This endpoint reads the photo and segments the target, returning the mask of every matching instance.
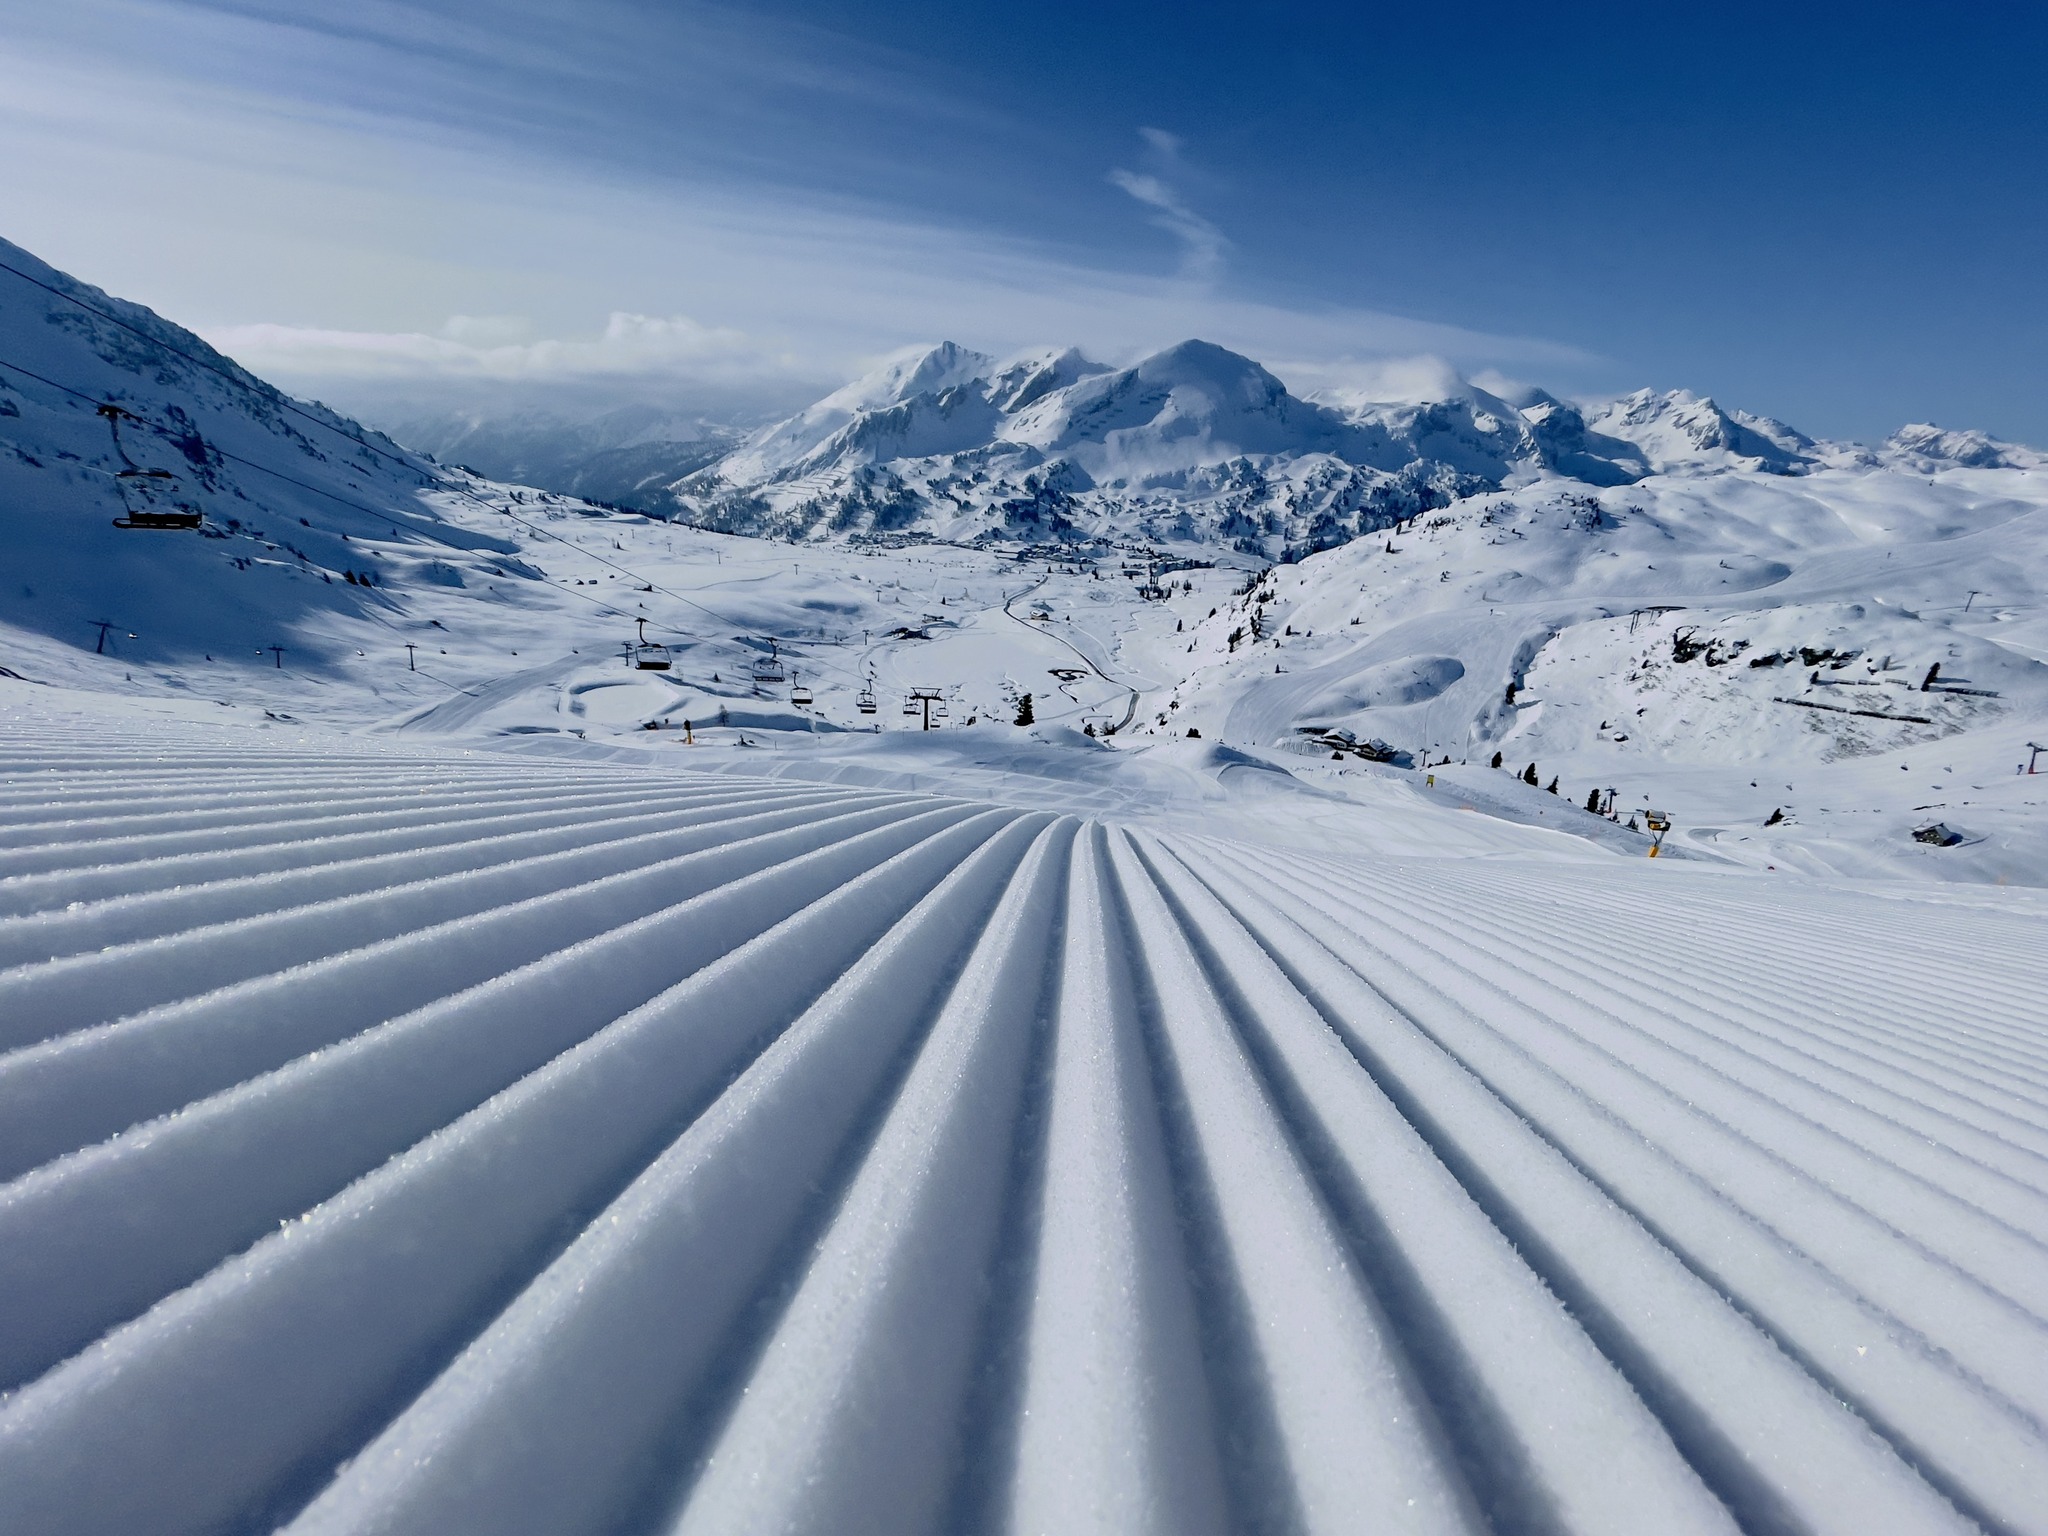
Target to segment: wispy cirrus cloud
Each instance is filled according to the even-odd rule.
[[[1554,378],[1582,373],[1586,354],[1539,339],[1481,333],[1362,308],[1265,299],[1223,279],[1230,242],[1187,196],[1204,181],[1172,133],[1144,129],[1140,157],[1114,181],[1180,243],[1179,272],[1162,278],[1117,251],[1064,246],[960,213],[796,187],[765,175],[700,174],[687,156],[653,167],[591,160],[567,130],[542,144],[496,132],[502,82],[477,84],[488,99],[465,107],[458,90],[430,91],[436,68],[468,71],[475,33],[319,38],[279,19],[290,7],[253,0],[258,13],[166,0],[75,0],[42,38],[0,55],[0,166],[5,166],[9,235],[80,276],[160,309],[279,383],[371,415],[378,398],[649,400],[757,413],[805,404],[905,343],[951,338],[993,353],[1070,342],[1111,363],[1196,335],[1277,363],[1425,353]],[[122,21],[142,37],[138,59],[87,47],[60,28],[87,14]],[[882,59],[837,87],[885,105],[908,86]],[[418,117],[392,110],[385,59],[405,59]],[[546,64],[515,38],[495,66],[522,80]],[[603,112],[607,95],[581,90],[551,104],[557,116]],[[345,88],[317,95],[307,61],[355,71]],[[363,17],[424,26],[410,7],[365,6]],[[217,78],[221,55],[236,61],[233,83]]]
[[[1109,173],[1110,182],[1153,211],[1151,222],[1175,237],[1182,245],[1181,276],[1202,285],[1215,282],[1222,274],[1229,242],[1218,227],[1192,207],[1170,177],[1182,169],[1183,141],[1176,135],[1151,126],[1139,129],[1153,168],[1143,173],[1118,167]]]

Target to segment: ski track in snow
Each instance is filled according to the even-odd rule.
[[[168,726],[72,743],[21,727],[0,738],[0,1528],[10,1532],[1456,1532],[2048,1532],[2048,949],[2024,910],[1615,861],[1341,859],[956,798],[352,743],[235,748]]]

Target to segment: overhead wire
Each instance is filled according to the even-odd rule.
[[[463,553],[477,554],[477,549],[436,533],[429,527],[403,520],[384,510],[242,456],[209,442],[208,449],[224,460],[270,476],[370,516],[396,530]],[[97,407],[117,404],[49,377],[12,360],[0,356],[0,367]],[[550,587],[599,607],[606,617],[631,618],[612,602],[563,583],[550,583]],[[160,437],[177,437],[170,429],[122,404],[119,409]],[[751,657],[756,654],[753,648],[725,640],[709,639],[707,643]],[[588,556],[592,552],[557,535],[548,535]],[[631,576],[633,572],[595,555],[600,564],[611,565]],[[726,623],[734,622],[705,608]],[[530,526],[515,517],[522,526]]]
[[[263,473],[367,515],[396,530],[463,553],[479,553],[475,548],[437,534],[430,527],[398,518],[384,510],[242,456],[209,442],[207,448],[224,460]],[[96,407],[119,404],[62,382],[1,356],[0,367]],[[632,619],[613,602],[556,581],[550,587],[598,607],[606,618]],[[740,655],[743,665],[751,667],[760,657],[757,649],[728,640],[697,636],[688,638]],[[179,434],[146,416],[119,405],[128,416],[160,437],[176,438]],[[844,668],[809,653],[805,659],[819,670],[844,674]],[[461,694],[470,690],[419,669],[424,674]],[[583,546],[548,533],[585,556],[592,553]],[[634,575],[628,568],[593,555],[601,563]],[[804,642],[776,641],[785,651]],[[700,604],[690,603],[715,617],[724,618]],[[532,526],[515,517],[522,526]]]
[[[564,543],[581,555],[639,583],[637,590],[660,594],[745,633],[749,626],[695,599],[653,581],[640,572],[536,524],[439,472],[423,467],[407,454],[380,447],[336,421],[307,410],[282,392],[263,384],[226,359],[218,363],[179,347],[157,335],[1,260],[0,269],[266,401],[334,434],[375,457],[388,460],[421,477],[433,488],[464,497],[493,514],[500,515],[537,537]],[[209,444],[223,459],[266,474],[375,517],[393,527],[461,551],[467,547],[360,502]],[[52,380],[22,366],[0,359],[1,365],[95,405],[114,404]],[[757,650],[732,639],[707,642],[754,660]],[[608,610],[614,605],[563,584],[560,589]],[[827,672],[845,670],[814,655],[807,659]],[[172,436],[168,429],[145,418],[137,417],[160,436]],[[671,627],[670,634],[683,635],[688,632]],[[607,616],[630,617],[616,612]]]
[[[521,517],[441,473],[425,469],[408,456],[378,446],[340,424],[308,411],[282,392],[260,384],[237,365],[223,366],[193,353],[1,260],[0,268],[35,287],[123,329],[138,338],[211,373],[311,423],[324,428],[376,457],[387,459],[424,478],[432,487],[466,497],[489,512],[504,516],[536,536],[563,542],[591,559],[641,583],[641,590],[659,593],[744,632],[748,626],[688,596],[656,584],[627,565],[613,561]],[[224,457],[351,505],[348,499],[212,446]],[[104,403],[12,363],[8,367],[97,404]],[[399,527],[388,515],[363,507]],[[751,649],[726,642],[715,642],[739,650]],[[168,435],[162,427],[149,423],[161,435]]]

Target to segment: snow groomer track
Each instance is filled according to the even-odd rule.
[[[0,749],[0,1529],[9,1532],[1161,1532],[2048,1532],[2048,983],[2038,918],[1969,894],[1902,897],[1619,861],[1330,861],[926,796],[451,754],[433,759],[140,737],[70,746],[15,733]]]

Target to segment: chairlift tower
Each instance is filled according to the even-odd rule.
[[[934,688],[922,688],[914,687],[906,694],[905,709],[906,714],[922,714],[922,729],[928,731],[932,728],[932,705],[939,704],[942,719],[945,713],[942,690]]]

